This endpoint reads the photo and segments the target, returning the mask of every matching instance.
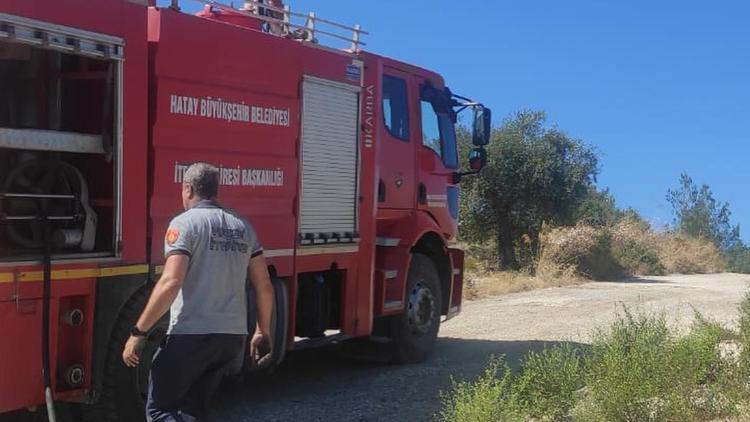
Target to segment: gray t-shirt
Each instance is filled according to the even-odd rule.
[[[202,201],[171,221],[165,237],[165,257],[177,254],[187,255],[190,259],[186,277],[178,294],[170,309],[170,323],[167,334],[248,334],[247,320],[246,281],[249,259],[262,253],[262,248],[251,225],[243,219],[224,209],[214,201]]]

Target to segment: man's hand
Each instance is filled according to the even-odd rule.
[[[146,338],[142,336],[130,336],[126,343],[124,348],[122,357],[125,364],[129,367],[135,367],[139,364],[140,358],[141,353],[145,344]]]
[[[256,367],[263,368],[270,366],[272,359],[272,349],[270,337],[258,331],[253,337],[250,344],[250,349],[251,357]]]

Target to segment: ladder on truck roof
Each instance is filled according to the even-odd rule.
[[[350,49],[345,50],[351,53],[357,53],[366,43],[361,40],[362,35],[370,35],[359,25],[350,26],[317,17],[314,12],[304,13],[292,12],[289,4],[282,7],[269,4],[268,0],[245,0],[243,7],[239,9],[215,0],[192,0],[224,11],[241,14],[255,18],[267,24],[267,33],[304,42],[319,44],[318,36],[326,37],[351,43]],[[179,10],[179,0],[171,0],[171,8]]]

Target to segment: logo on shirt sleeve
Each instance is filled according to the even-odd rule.
[[[165,239],[167,244],[171,246],[172,245],[178,240],[180,233],[178,229],[173,228],[169,228],[166,233]]]

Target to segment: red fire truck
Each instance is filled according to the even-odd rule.
[[[186,166],[195,161],[211,162],[221,169],[221,201],[253,222],[265,249],[276,292],[274,315],[274,363],[279,364],[287,351],[354,339],[375,338],[386,344],[394,361],[412,362],[424,359],[433,348],[441,319],[455,315],[461,309],[463,253],[452,246],[457,232],[459,179],[483,167],[490,126],[490,110],[478,103],[451,93],[440,74],[361,50],[364,31],[290,10],[279,1],[247,1],[241,10],[209,0],[198,14],[181,13],[175,0],[171,7],[157,8],[153,0],[0,0],[0,413],[58,402],[81,402],[93,420],[140,420],[149,364],[129,370],[121,362],[121,348],[160,273],[165,225],[180,210],[179,188]],[[461,173],[454,127],[459,110],[472,109],[473,148],[468,171]],[[162,327],[151,332],[142,362],[148,362],[165,333]],[[326,46],[325,39],[352,43],[345,50]]]

